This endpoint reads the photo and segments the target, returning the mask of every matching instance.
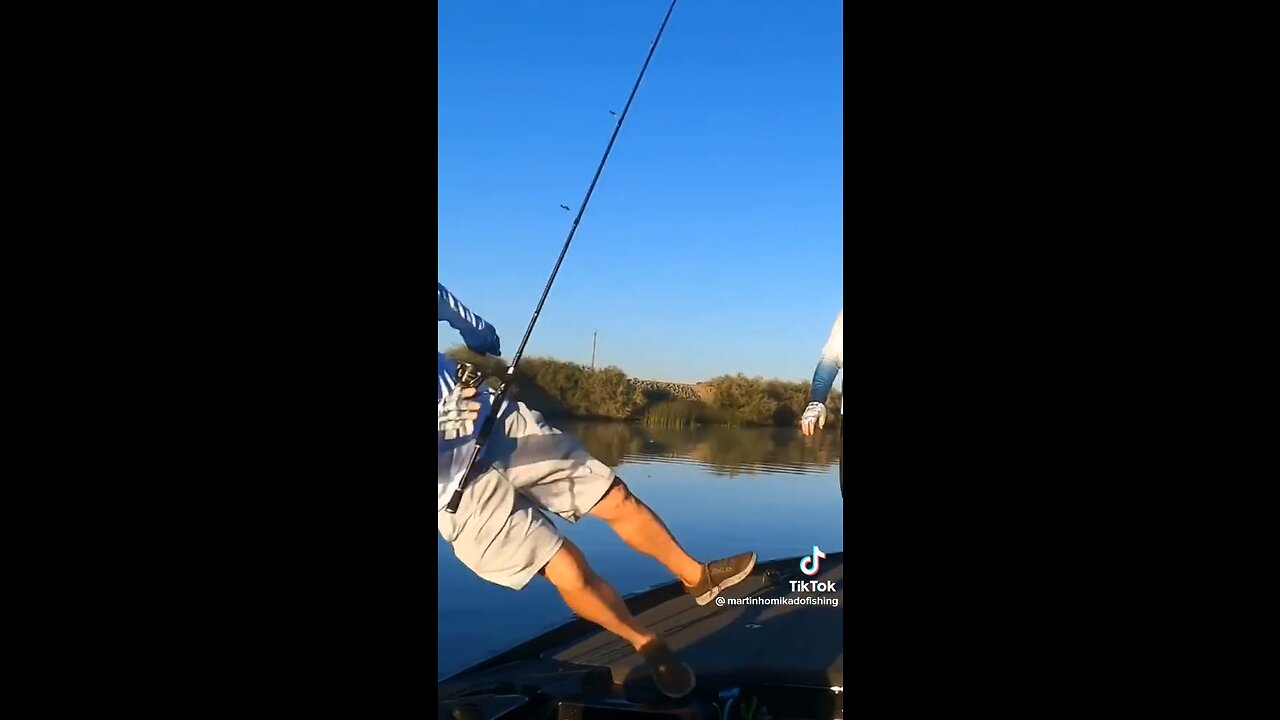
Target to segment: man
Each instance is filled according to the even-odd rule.
[[[812,436],[816,429],[822,429],[825,425],[828,412],[825,404],[833,385],[836,376],[843,366],[843,312],[841,308],[834,323],[828,339],[822,351],[812,380],[810,401],[801,417],[801,427],[804,435]],[[843,496],[843,454],[841,453],[839,469],[839,479],[841,492]],[[841,418],[843,413],[843,396],[841,406]],[[843,422],[841,422],[841,437],[843,433]]]
[[[754,551],[703,564],[686,554],[660,519],[607,467],[589,455],[576,439],[547,425],[539,413],[518,402],[506,402],[499,411],[498,422],[476,465],[475,479],[467,485],[456,515],[444,511],[463,475],[479,428],[492,408],[493,390],[465,388],[457,383],[457,365],[438,352],[438,523],[441,536],[450,544],[459,560],[482,579],[519,591],[538,573],[552,583],[572,611],[629,642],[651,666],[657,688],[669,697],[682,697],[695,689],[695,676],[657,634],[639,625],[617,592],[593,571],[578,547],[562,535],[546,513],[554,513],[572,523],[589,514],[606,522],[630,547],[659,561],[677,577],[699,605],[705,605],[749,575],[757,560]],[[464,306],[438,282],[438,321],[446,321],[461,333],[467,346],[476,353],[500,355],[500,340],[494,328]]]

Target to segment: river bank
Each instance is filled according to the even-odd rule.
[[[618,367],[590,369],[578,364],[552,358],[529,357],[521,359],[512,385],[520,400],[550,418],[638,422],[653,426],[678,427],[705,425],[724,426],[794,426],[809,401],[810,383],[751,377],[740,374],[719,376],[694,385],[696,398],[678,397],[671,391],[630,377]],[[456,361],[473,363],[487,375],[487,382],[496,387],[498,378],[506,373],[503,360],[478,355],[459,346],[445,353]],[[827,401],[828,426],[840,424],[841,393],[833,389]]]

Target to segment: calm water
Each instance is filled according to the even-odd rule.
[[[555,426],[579,438],[596,458],[611,466],[664,521],[691,556],[704,561],[754,549],[761,560],[804,555],[816,544],[826,552],[843,550],[843,510],[838,481],[839,429],[830,427],[809,439],[794,429],[731,428],[659,429],[623,424],[560,421]],[[519,593],[480,580],[461,564],[438,534],[438,658],[441,678],[570,619],[572,615],[550,584],[538,576]],[[624,596],[673,579],[664,567],[627,547],[603,522],[589,517],[573,525],[556,521],[584,552],[593,567]]]

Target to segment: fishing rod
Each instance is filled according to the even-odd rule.
[[[490,411],[481,427],[464,473],[445,510],[452,514],[457,512],[465,489],[471,481],[471,476],[480,453],[492,434],[497,417],[500,413],[517,365],[523,354],[550,290],[568,250],[598,181],[660,39],[678,0],[673,0],[651,45],[643,65],[618,120],[582,202],[520,344],[490,406]],[[460,374],[466,374],[469,383],[478,384],[479,376],[460,367]]]

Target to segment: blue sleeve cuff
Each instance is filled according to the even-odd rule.
[[[831,360],[824,359],[818,362],[813,378],[809,402],[816,402],[825,403],[828,397],[839,369],[837,364]]]

